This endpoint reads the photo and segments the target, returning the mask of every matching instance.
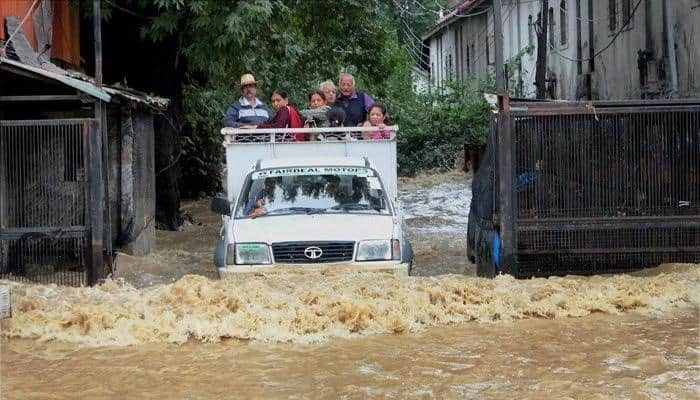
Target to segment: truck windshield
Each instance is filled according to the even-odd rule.
[[[241,194],[236,210],[236,218],[241,218],[296,214],[342,213],[363,214],[391,214],[379,179],[371,169],[351,167],[302,167],[300,168],[283,168],[263,170],[254,172]]]

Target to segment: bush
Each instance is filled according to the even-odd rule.
[[[398,137],[398,158],[400,175],[411,176],[422,170],[447,170],[453,168],[456,157],[465,145],[483,145],[486,141],[491,108],[482,95],[483,84],[473,81],[464,83],[449,82],[443,90],[428,94],[414,95],[388,102],[395,118],[395,122],[400,125]]]

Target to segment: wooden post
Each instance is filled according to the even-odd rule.
[[[499,108],[497,126],[498,131],[497,138],[497,188],[499,192],[498,213],[498,225],[501,241],[501,273],[515,273],[516,263],[516,238],[515,209],[516,205],[515,201],[514,178],[515,173],[514,144],[512,133],[513,123],[510,109],[509,96],[499,96]]]
[[[104,187],[102,177],[102,136],[100,133],[100,123],[98,119],[89,121],[88,140],[88,154],[89,184],[89,203],[90,245],[88,250],[89,254],[88,282],[91,286],[97,283],[103,278],[104,267],[103,248]],[[100,107],[98,103],[95,107]]]
[[[511,273],[515,267],[515,231],[514,210],[515,206],[514,175],[514,143],[512,135],[512,122],[510,112],[510,102],[506,84],[505,67],[503,59],[503,42],[501,12],[501,0],[493,0],[494,12],[494,33],[496,73],[496,89],[498,93],[498,105],[499,109],[497,124],[497,170],[499,198],[498,209],[498,229],[501,240],[501,253],[500,272]]]
[[[103,244],[103,248],[107,250],[106,255],[106,260],[111,269],[112,260],[111,213],[109,195],[109,157],[108,146],[109,142],[107,134],[106,123],[106,111],[104,102],[98,100],[95,103],[95,118],[97,121],[97,134],[101,136],[101,157],[102,173],[104,196],[103,213],[101,217],[103,220],[103,231],[102,236]],[[95,86],[99,89],[101,89],[103,77],[102,64],[103,57],[102,52],[101,25],[101,0],[93,0],[93,17],[94,39],[95,63]],[[105,277],[104,269],[100,269],[101,278]]]
[[[100,0],[93,0],[93,16],[94,40],[95,62],[95,86],[101,89],[102,81],[102,51],[101,28],[101,9]]]
[[[8,206],[7,201],[8,186],[7,181],[7,172],[5,168],[5,151],[7,144],[6,145],[5,133],[0,125],[0,233],[8,225],[7,218],[7,210]],[[6,273],[9,266],[8,251],[9,253],[9,245],[7,241],[0,241],[0,273]]]

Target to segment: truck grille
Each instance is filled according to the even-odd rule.
[[[352,261],[354,246],[354,242],[283,242],[272,244],[273,255],[276,263],[288,263],[292,264],[307,263],[324,263]],[[312,258],[318,255],[318,248],[322,253],[316,258]]]

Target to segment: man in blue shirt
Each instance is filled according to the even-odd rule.
[[[223,123],[225,127],[233,127],[237,128],[253,126],[266,121],[270,119],[271,115],[269,107],[263,102],[256,97],[257,88],[260,81],[256,81],[252,74],[245,74],[241,76],[240,83],[236,85],[241,87],[243,96],[229,106],[225,117]]]
[[[343,108],[346,113],[345,126],[357,126],[366,121],[368,112],[374,104],[374,100],[368,94],[356,91],[355,86],[355,80],[352,74],[341,74],[339,80],[339,85],[340,93],[336,99],[335,106]]]

